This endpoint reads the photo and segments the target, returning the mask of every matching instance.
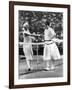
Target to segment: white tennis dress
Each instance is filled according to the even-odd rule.
[[[48,29],[45,29],[44,34],[45,43],[44,47],[44,51],[43,56],[44,60],[49,60],[53,59],[56,60],[60,59],[60,54],[57,46],[55,42],[51,40],[51,36],[52,38],[55,34],[54,30],[53,29],[49,27]],[[50,40],[52,41],[47,41]]]
[[[24,40],[23,49],[25,56],[27,60],[33,60],[33,56],[32,43],[31,45],[32,39],[30,38],[31,37],[27,35],[26,37],[25,34],[29,34],[30,36],[30,34],[29,30],[26,31],[24,31]]]

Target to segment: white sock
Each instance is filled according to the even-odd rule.
[[[48,69],[50,66],[50,61],[48,60],[46,64]]]
[[[30,61],[28,60],[26,60],[28,68],[30,68]]]

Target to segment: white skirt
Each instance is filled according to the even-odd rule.
[[[46,60],[50,60],[52,59],[56,60],[60,59],[60,55],[57,45],[54,43],[47,45],[46,43],[44,47],[43,59]]]
[[[24,44],[23,46],[23,50],[26,58],[28,60],[33,60],[33,54],[32,45],[28,44]]]

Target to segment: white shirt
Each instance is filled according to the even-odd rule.
[[[31,43],[32,41],[31,37],[29,36],[25,36],[24,34],[24,43]],[[25,34],[29,34],[30,36],[30,34],[29,30],[25,31],[25,29],[23,33]]]
[[[54,30],[53,29],[49,27],[48,29],[45,29],[44,34],[44,40],[51,40],[51,39],[55,34]]]

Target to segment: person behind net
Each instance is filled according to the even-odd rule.
[[[56,34],[52,28],[50,26],[50,22],[48,21],[47,20],[44,24],[44,28],[43,26],[44,30],[44,41],[45,41],[43,54],[43,58],[46,62],[46,66],[45,70],[52,70],[50,69],[54,70],[55,68],[55,62],[54,64],[55,60],[61,59],[60,58],[60,54],[57,46],[54,40],[54,39],[56,35]]]

